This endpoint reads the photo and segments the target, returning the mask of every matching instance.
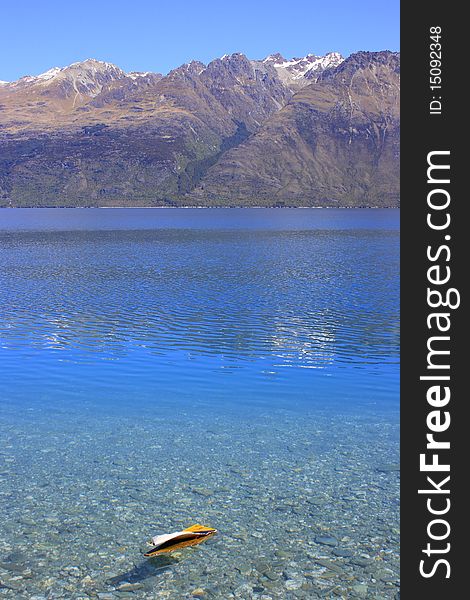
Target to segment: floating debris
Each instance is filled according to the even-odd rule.
[[[179,549],[199,544],[217,533],[216,529],[206,526],[196,524],[183,530],[169,534],[158,535],[152,538],[148,543],[153,548],[143,555],[150,558],[151,557],[170,552]]]

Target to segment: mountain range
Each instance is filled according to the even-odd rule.
[[[0,206],[376,206],[399,206],[399,92],[400,58],[398,52],[358,52],[345,59],[338,53],[289,59],[275,53],[262,60],[251,60],[241,53],[226,55],[206,65],[194,60],[167,73],[125,72],[113,64],[91,59],[12,82],[0,82]]]

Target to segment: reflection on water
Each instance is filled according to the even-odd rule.
[[[182,349],[190,356],[217,355],[222,359],[253,360],[271,355],[282,364],[317,367],[335,362],[378,363],[396,361],[398,344],[397,311],[397,233],[378,231],[222,232],[181,230],[153,231],[10,233],[2,235],[2,323],[0,331],[4,349],[24,347],[68,352],[71,359],[81,361],[81,351],[92,352],[95,360],[127,355],[138,349],[146,349],[151,354],[166,355]]]
[[[10,598],[176,598],[194,598],[195,589],[209,598],[280,599],[351,597],[396,598],[398,583],[398,236],[396,211],[82,211],[0,211],[0,456],[4,466],[0,467],[0,595]],[[143,560],[139,546],[152,535],[180,529],[197,520],[220,530],[220,535],[200,547],[155,562]],[[17,546],[26,539],[28,552]]]

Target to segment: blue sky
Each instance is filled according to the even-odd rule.
[[[119,0],[82,0],[78,2],[5,0],[0,9],[0,79],[9,81],[27,74],[37,74],[55,66],[62,66],[90,57],[115,63],[126,71],[135,70],[165,72],[194,58],[206,62],[225,53],[242,52],[253,58],[261,58],[277,51],[289,58],[310,53],[323,54],[329,51],[340,51],[344,56],[359,50],[399,50],[399,0],[302,0],[290,1],[240,0],[136,0],[123,2]]]

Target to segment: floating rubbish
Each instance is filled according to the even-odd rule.
[[[195,524],[183,530],[169,534],[158,535],[152,538],[147,544],[152,547],[144,556],[151,557],[183,548],[196,545],[202,542],[217,533],[216,529],[206,526]]]

